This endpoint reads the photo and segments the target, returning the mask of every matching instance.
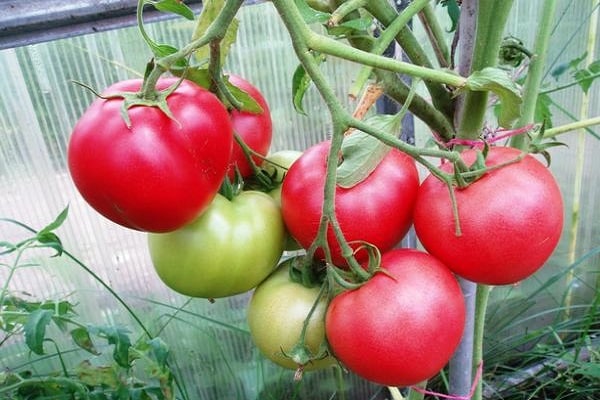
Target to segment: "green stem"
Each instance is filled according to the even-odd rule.
[[[572,81],[572,82],[562,85],[549,89],[540,91],[539,93],[540,95],[544,94],[548,94],[563,90],[580,84],[585,81],[590,81],[600,77],[600,72],[598,73],[592,74],[580,79]]]
[[[409,391],[408,395],[407,400],[423,400],[424,398],[424,393],[418,391],[411,388]],[[421,389],[425,389],[427,382],[428,381],[423,381],[425,382],[421,382],[416,385],[415,386]]]
[[[429,0],[415,0],[385,28],[383,32],[377,39],[371,50],[372,54],[382,55],[402,29],[404,29],[410,20],[429,3]],[[373,71],[373,66],[363,66],[359,72],[354,84],[350,91],[351,95],[357,96],[362,90],[365,83]]]
[[[305,39],[309,48],[318,52],[338,57],[350,61],[394,72],[407,74],[412,76],[421,78],[425,80],[444,84],[458,88],[465,87],[467,79],[453,73],[416,65],[382,56],[372,54],[368,52],[346,45],[331,38],[320,35],[311,31],[304,27],[302,35]],[[290,8],[289,15],[293,18],[297,17],[293,14],[299,14],[297,10]],[[280,0],[275,0],[274,3],[278,3]]]
[[[544,138],[550,138],[564,133],[581,129],[600,124],[600,116],[582,120],[567,124],[562,125],[548,129],[544,133]]]
[[[351,13],[357,10],[367,4],[369,0],[348,0],[341,4],[331,15],[331,17],[327,23],[330,26],[336,26],[342,20]]]
[[[171,68],[177,61],[187,58],[197,50],[215,40],[219,41],[223,39],[230,25],[244,1],[242,0],[227,0],[218,15],[207,29],[205,33],[196,39],[191,41],[179,50],[169,55],[156,60],[153,68],[145,79],[144,84],[141,91],[143,96],[150,95],[154,92],[156,84],[160,76]]]
[[[534,48],[534,54],[531,58],[529,67],[523,90],[523,99],[522,114],[516,125],[520,127],[534,122],[535,111],[540,88],[542,83],[551,33],[557,2],[557,0],[544,0],[542,8],[542,12],[538,22],[538,28]],[[511,140],[510,145],[520,149],[524,149],[528,146],[527,135],[515,135]]]
[[[434,9],[430,2],[422,10],[419,16],[428,34],[428,36],[433,47],[437,60],[441,67],[450,67],[450,52],[446,42],[445,33],[440,25]]]
[[[409,28],[405,27],[400,31],[396,37],[397,42],[414,65],[432,69],[432,64],[418,41]],[[460,85],[450,84],[446,82],[441,82],[436,80],[421,76],[428,90],[434,105],[439,111],[449,118],[451,118],[454,112],[454,102],[451,93],[445,88],[443,84],[460,87]],[[370,1],[366,7],[367,11],[370,13],[385,26],[389,26],[396,18],[398,14],[394,7],[387,1],[376,0],[378,1]],[[407,72],[409,75],[418,76]]]
[[[483,0],[478,3],[478,10],[476,34],[471,65],[471,72],[477,71],[487,67],[492,67],[496,65],[505,25],[514,0],[495,1],[491,0]],[[487,106],[488,92],[480,92],[470,91],[465,94],[459,130],[457,136],[464,139],[477,139],[483,126]]]
[[[479,364],[483,362],[483,344],[485,325],[485,319],[487,306],[491,289],[491,287],[486,285],[478,285],[477,289],[476,298],[475,329],[474,327],[474,345],[473,358],[475,362],[475,367],[479,366]],[[475,392],[473,396],[472,400],[482,400],[483,379],[479,379],[477,383]]]

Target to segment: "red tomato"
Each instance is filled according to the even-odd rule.
[[[332,299],[326,314],[326,335],[334,356],[351,371],[368,380],[387,386],[409,386],[430,378],[445,366],[454,352],[462,336],[465,319],[465,306],[460,288],[453,274],[439,261],[427,253],[408,249],[394,249],[382,255],[382,266],[388,273],[378,273],[358,289],[344,292]]]
[[[526,278],[540,268],[550,256],[559,241],[563,224],[563,203],[559,188],[551,172],[539,161],[529,154],[522,161],[491,171],[466,188],[455,190],[462,236],[456,236],[454,218],[448,188],[439,180],[431,176],[424,181],[420,189],[414,214],[414,221],[416,233],[425,249],[440,260],[456,273],[475,282],[492,285],[511,284]],[[486,163],[490,166],[498,165],[514,159],[520,154],[519,150],[506,147],[490,148]],[[472,163],[475,159],[475,151],[466,151],[463,156],[465,162]],[[448,163],[441,167],[447,171],[452,171],[452,165]]]
[[[128,110],[132,127],[127,126],[120,112],[123,102],[122,98],[96,99],[81,117],[73,129],[68,148],[68,165],[74,183],[85,200],[102,215],[115,222],[129,228],[145,231],[158,232],[172,231],[190,222],[209,205],[218,190],[226,172],[233,142],[232,129],[227,111],[214,94],[189,81],[185,81],[166,99],[174,120],[156,107],[134,106]],[[105,90],[105,94],[113,94],[117,92],[138,92],[143,81],[137,79],[118,82]],[[157,89],[165,89],[177,81],[172,78],[165,78],[158,81]]]
[[[360,183],[350,188],[336,187],[335,204],[336,216],[347,241],[366,241],[378,247],[383,253],[398,243],[410,228],[412,221],[412,212],[419,184],[418,173],[412,158],[393,148],[370,175]],[[282,212],[286,226],[291,234],[304,248],[308,248],[316,237],[322,213],[326,167],[326,161],[330,145],[328,140],[307,149],[299,159],[290,167],[282,186]],[[328,241],[334,264],[341,266],[346,264],[331,228],[328,233]],[[367,253],[360,250],[355,257],[365,260]],[[323,252],[319,250],[316,255],[323,258]]]
[[[232,84],[248,93],[262,108],[263,112],[259,114],[244,111],[232,110],[230,113],[233,126],[234,132],[237,133],[247,146],[255,152],[265,157],[270,148],[272,139],[272,122],[268,105],[265,99],[257,88],[245,80],[236,75],[230,75],[229,80]],[[235,166],[236,164],[243,178],[252,175],[253,171],[245,156],[243,151],[239,144],[235,142],[232,151],[228,176],[233,179],[235,172]],[[262,164],[262,159],[254,155],[253,160],[258,165]]]

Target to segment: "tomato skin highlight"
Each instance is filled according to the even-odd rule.
[[[491,285],[503,285],[515,283],[530,276],[543,266],[558,244],[563,226],[563,203],[559,187],[548,168],[532,156],[528,154],[523,160],[491,171],[466,188],[455,190],[462,236],[456,236],[454,218],[447,186],[433,176],[427,177],[420,188],[414,215],[415,232],[427,251],[439,259],[458,275],[474,282]],[[487,157],[486,166],[498,165],[514,159],[522,153],[518,150],[506,147],[492,147]],[[468,165],[475,161],[475,151],[468,151],[462,155]],[[442,168],[451,172],[451,164],[445,164]]]
[[[351,188],[336,187],[335,202],[336,217],[347,241],[366,241],[376,246],[383,252],[395,246],[408,231],[412,223],[412,212],[419,184],[418,172],[414,162],[410,157],[396,149],[391,149],[372,173],[363,181]],[[324,141],[306,150],[303,154],[290,168],[283,182],[281,195],[282,201],[282,212],[286,226],[291,234],[303,248],[308,248],[316,238],[322,213],[327,158],[330,145],[330,141]],[[328,233],[328,241],[334,265],[341,266],[347,265],[330,226]],[[355,256],[360,262],[368,257],[366,251],[358,251]],[[319,249],[316,253],[316,257],[323,258],[324,253]],[[359,245],[351,244],[354,248]]]
[[[193,222],[173,232],[148,234],[148,247],[155,270],[162,281],[170,288],[177,292],[188,296],[204,298],[219,298],[243,293],[254,288],[274,270],[282,254],[285,231],[279,208],[275,201],[265,193],[254,191],[245,191],[235,197],[230,201],[218,193],[209,207]]]
[[[258,114],[245,111],[233,110],[230,111],[230,116],[234,130],[249,148],[262,156],[266,156],[270,148],[272,140],[272,123],[269,106],[262,94],[253,84],[236,75],[229,75],[229,80],[232,84],[248,93],[262,108],[263,112]],[[234,141],[228,173],[229,178],[233,179],[235,175],[235,165],[239,170],[243,178],[250,177],[253,173],[252,167],[246,158],[240,145]],[[260,166],[263,160],[257,156],[252,157],[255,164]]]
[[[98,212],[113,222],[132,229],[154,232],[172,231],[191,221],[212,201],[225,175],[233,142],[232,128],[226,109],[213,94],[186,80],[166,99],[175,121],[156,107],[134,106],[128,110],[132,128],[128,128],[120,113],[123,98],[96,99],[85,112],[74,127],[68,146],[68,165],[71,176],[82,197]],[[117,82],[103,92],[107,95],[122,92],[137,92],[140,88],[142,81],[138,79]],[[162,78],[156,86],[161,91],[178,81],[174,78]]]
[[[333,298],[326,313],[326,335],[334,356],[351,371],[368,380],[383,385],[404,387],[416,384],[437,374],[448,362],[461,339],[465,320],[465,306],[460,288],[454,276],[447,267],[427,253],[410,249],[395,249],[383,254],[381,264],[388,274],[378,273],[358,289],[344,292]]]
[[[299,341],[303,324],[318,296],[320,291],[319,287],[309,288],[291,280],[289,274],[290,259],[285,261],[265,280],[256,288],[249,303],[247,313],[248,324],[253,341],[263,355],[268,359],[285,368],[292,369],[297,369],[298,365],[291,359],[283,354],[291,355],[292,349]],[[305,344],[313,355],[317,355],[321,347],[326,345],[324,319],[327,306],[325,298],[321,298],[320,302],[311,317],[305,338]],[[327,357],[309,362],[303,369],[307,371],[316,370],[333,365],[336,361],[332,356]]]

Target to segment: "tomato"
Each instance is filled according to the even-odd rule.
[[[299,151],[289,150],[281,150],[268,156],[266,159],[274,163],[264,162],[262,167],[276,182],[282,182],[289,168],[303,153]],[[284,249],[290,251],[299,250],[301,247],[293,237],[286,231],[286,237]],[[269,194],[281,207],[281,183],[277,187],[269,192]]]
[[[417,250],[405,249],[394,249],[382,255],[381,265],[388,273],[377,273],[358,289],[344,292],[333,298],[326,313],[326,336],[334,356],[351,371],[368,380],[387,386],[410,386],[430,378],[446,365],[454,352],[461,338],[465,320],[465,305],[459,285],[450,270],[429,254]]]
[[[266,101],[258,89],[247,81],[236,75],[230,75],[229,80],[232,84],[248,93],[261,107],[263,112],[258,114],[245,111],[231,110],[230,115],[234,130],[248,147],[260,155],[265,156],[268,152],[270,148],[272,139],[272,122],[269,107]],[[252,175],[253,171],[251,166],[247,160],[242,149],[239,144],[235,142],[232,150],[229,169],[229,177],[234,178],[236,164],[243,178]],[[253,160],[257,165],[261,165],[262,159],[257,156],[253,156]]]
[[[319,296],[320,288],[316,287],[309,288],[290,279],[290,266],[294,259],[288,259],[281,264],[276,271],[258,286],[253,294],[248,307],[248,322],[251,335],[253,341],[264,356],[279,365],[289,369],[297,369],[299,365],[286,355],[291,356],[293,347],[299,342],[304,322]],[[326,349],[324,318],[327,305],[326,296],[322,296],[309,322],[305,338],[305,345],[312,355],[318,355],[321,350]],[[305,370],[314,370],[326,367],[335,363],[335,359],[329,356],[306,363]]]
[[[174,232],[148,234],[148,245],[152,262],[159,277],[166,285],[175,291],[188,296],[207,298],[216,298],[229,296],[245,292],[255,287],[273,271],[283,252],[284,227],[279,208],[273,199],[263,192],[247,191],[236,196],[231,201],[219,194],[214,199],[210,206],[193,222]]]
[[[174,120],[156,107],[133,106],[128,111],[132,126],[127,126],[120,112],[123,104],[123,98],[96,99],[80,118],[74,128],[68,146],[68,165],[71,176],[77,188],[85,200],[99,213],[116,223],[135,230],[158,232],[175,230],[192,220],[209,205],[218,190],[226,172],[233,142],[232,128],[226,109],[213,94],[189,81],[182,81],[178,88],[166,99]],[[118,82],[105,90],[106,95],[122,92],[134,93],[140,89],[142,81],[137,79]],[[177,81],[172,78],[165,78],[158,81],[157,90],[165,89]]]
[[[456,237],[454,218],[448,188],[439,180],[431,176],[425,179],[420,189],[414,215],[415,232],[425,249],[462,277],[475,282],[492,285],[510,284],[525,279],[539,269],[550,256],[559,241],[563,224],[563,204],[560,190],[550,171],[539,161],[528,154],[523,160],[491,171],[464,189],[455,189],[461,235]],[[489,150],[486,165],[495,166],[514,159],[522,153],[518,150],[506,147],[494,147]],[[462,156],[467,163],[475,162],[475,151],[468,151]],[[449,163],[441,167],[449,172],[452,168]]]
[[[418,174],[414,161],[408,156],[393,148],[369,176],[358,184],[350,188],[337,187],[335,197],[335,210],[338,221],[347,241],[366,241],[376,246],[383,252],[397,244],[407,232],[412,222],[412,212],[419,184]],[[308,248],[316,237],[322,213],[327,157],[330,145],[328,140],[307,149],[299,159],[290,167],[282,186],[282,212],[286,226],[291,234],[304,248]],[[334,264],[341,266],[346,264],[331,228],[328,233],[328,241]],[[363,260],[367,255],[365,251],[359,251],[355,257]],[[323,252],[319,250],[316,255],[323,258]]]

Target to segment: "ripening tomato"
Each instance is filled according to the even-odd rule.
[[[412,222],[412,213],[419,184],[418,173],[414,162],[410,157],[396,149],[391,149],[368,177],[356,185],[350,188],[337,187],[335,197],[335,213],[346,241],[365,241],[378,247],[383,253],[398,243],[407,232]],[[308,248],[316,238],[322,212],[327,158],[330,145],[330,141],[324,141],[306,150],[303,154],[290,168],[283,182],[281,195],[282,201],[282,212],[286,226],[291,234],[304,248]],[[328,233],[328,241],[332,254],[333,263],[339,266],[347,265],[331,228]],[[367,255],[365,251],[359,251],[356,255],[357,259],[365,259]],[[323,252],[318,250],[316,257],[323,257]],[[359,246],[354,242],[353,247]]]
[[[121,113],[123,98],[97,98],[80,118],[74,128],[68,146],[68,165],[71,176],[82,197],[99,213],[116,223],[136,230],[156,232],[172,231],[190,222],[209,205],[218,190],[226,172],[233,142],[232,128],[226,109],[214,94],[185,79],[166,100],[173,119],[156,107],[135,105],[127,111],[132,125],[128,127]],[[122,92],[136,93],[140,88],[143,80],[135,79],[116,83],[105,90],[105,96]],[[173,77],[158,80],[157,89],[163,90],[177,82]]]
[[[381,264],[387,273],[378,273],[357,289],[343,292],[332,299],[326,314],[326,335],[333,354],[348,369],[370,381],[389,386],[409,386],[430,378],[439,372],[451,358],[462,336],[465,319],[465,306],[461,290],[452,272],[431,255],[417,250],[407,249],[394,249],[382,255]]]
[[[300,366],[291,358],[294,353],[294,348],[300,339],[304,323],[320,294],[320,287],[307,287],[298,282],[293,281],[290,276],[291,263],[296,259],[292,258],[286,260],[265,280],[255,289],[248,307],[248,322],[251,336],[253,341],[264,356],[279,365],[289,369],[296,369]],[[318,358],[309,362],[304,366],[304,370],[314,370],[323,368],[334,364],[336,360],[329,356],[321,358],[318,352],[327,350],[325,335],[324,320],[327,304],[326,296],[322,296],[308,323],[304,344],[309,352]]]
[[[246,92],[259,104],[263,111],[260,113],[253,113],[246,111],[230,110],[230,117],[233,125],[233,129],[250,149],[263,156],[267,154],[270,148],[272,139],[272,122],[269,107],[265,99],[258,89],[247,81],[236,75],[229,75],[229,82]],[[239,144],[235,142],[232,150],[228,175],[232,179],[235,174],[235,165],[239,169],[241,176],[245,178],[252,175],[253,171]],[[260,166],[262,162],[261,158],[257,156],[253,156],[253,161]]]
[[[221,195],[217,194],[210,206],[193,222],[173,232],[148,234],[148,246],[154,267],[161,280],[169,287],[175,291],[188,296],[204,298],[216,298],[230,296],[245,292],[255,287],[273,271],[282,255],[285,230],[278,205],[267,194],[256,191],[244,191],[230,200]]]
[[[501,285],[514,283],[526,278],[541,268],[557,246],[563,228],[563,203],[559,187],[549,169],[531,155],[527,155],[522,160],[491,171],[464,189],[455,189],[461,235],[456,235],[454,214],[447,186],[435,177],[427,177],[420,188],[414,214],[414,223],[417,236],[426,250],[440,260],[458,275],[475,282],[492,285]],[[520,150],[507,147],[492,147],[486,159],[486,166],[497,166],[515,159],[521,154]],[[465,151],[462,156],[467,164],[474,162],[476,155],[474,151]],[[448,163],[441,166],[447,171],[452,171],[452,165]]]

